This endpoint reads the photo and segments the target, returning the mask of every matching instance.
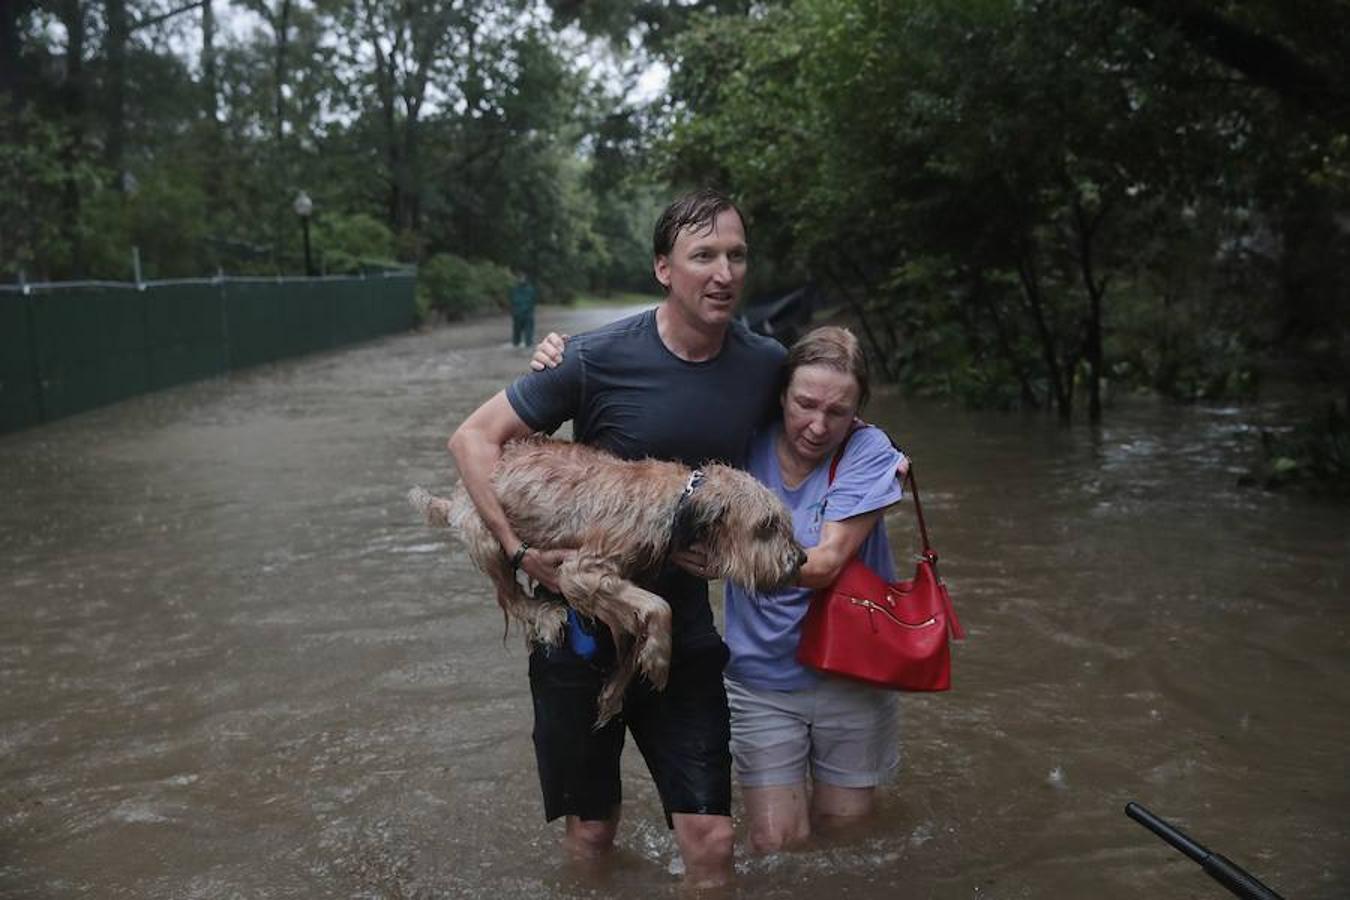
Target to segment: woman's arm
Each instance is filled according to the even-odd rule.
[[[556,368],[561,364],[564,353],[565,343],[569,335],[550,332],[538,344],[530,361],[530,369],[534,371],[541,371],[546,368]]]
[[[801,570],[798,582],[800,586],[816,589],[826,587],[834,581],[847,563],[857,552],[869,534],[884,514],[883,508],[835,522],[824,522],[821,531],[821,538],[818,545],[807,550],[807,560]]]

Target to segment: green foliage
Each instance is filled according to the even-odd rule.
[[[1330,489],[1350,497],[1350,418],[1341,407],[1334,403],[1327,406],[1323,415],[1282,431],[1264,430],[1260,433],[1261,459],[1243,479],[1244,483],[1274,488],[1290,485],[1299,485],[1322,490]]]
[[[438,316],[452,320],[461,319],[474,314],[505,309],[509,290],[514,280],[510,270],[491,262],[467,260],[452,254],[438,254],[422,265],[418,272],[417,289],[418,308],[423,317]]]
[[[1324,36],[1315,37],[1271,6],[1250,19],[1233,3],[1177,25],[1169,4],[1072,0],[798,0],[736,21],[706,17],[680,38],[661,154],[672,179],[723,183],[748,201],[756,252],[796,261],[800,278],[818,279],[849,306],[884,372],[920,390],[949,392],[981,404],[1052,406],[1066,419],[1082,391],[1094,419],[1106,377],[1184,398],[1251,395],[1259,354],[1303,331],[1330,384],[1346,384],[1345,339],[1313,341],[1312,334],[1350,334],[1344,313],[1350,248],[1330,209],[1345,209],[1345,132],[1335,118],[1305,114],[1320,99],[1288,95],[1241,55],[1269,39],[1294,40],[1333,98],[1348,73]],[[1344,13],[1322,12],[1323,24],[1350,24]]]
[[[84,229],[66,220],[67,197],[97,191],[102,173],[90,163],[63,164],[62,155],[70,140],[70,133],[55,122],[42,118],[31,105],[13,115],[13,129],[0,131],[0,195],[7,199],[0,207],[0,271],[15,279],[22,270],[29,281],[59,277],[67,272],[74,246]],[[0,108],[9,100],[0,93]]]
[[[676,187],[713,184],[735,192],[749,219],[755,263],[750,293],[817,282],[853,315],[883,375],[982,405],[1099,411],[1105,388],[1152,390],[1181,400],[1252,395],[1270,358],[1295,359],[1308,396],[1350,395],[1350,129],[1350,68],[1342,46],[1350,15],[1345,3],[1127,0],[667,0],[408,2],[239,0],[254,27],[241,37],[207,39],[195,14],[156,20],[162,2],[126,0],[132,30],[120,45],[107,17],[122,5],[19,3],[7,16],[0,68],[19,103],[0,102],[0,266],[35,278],[127,277],[131,247],[139,247],[146,275],[299,272],[304,252],[292,201],[301,188],[316,200],[312,248],[329,272],[381,261],[422,262],[426,311],[455,316],[494,306],[505,293],[502,266],[531,275],[545,300],[650,287],[650,223]],[[625,99],[644,63],[658,58],[671,68],[669,91],[644,107]],[[618,79],[597,62],[609,47]],[[611,43],[579,40],[572,24]]]
[[[323,261],[323,269],[330,274],[345,274],[358,273],[370,266],[389,266],[395,264],[395,237],[388,226],[368,213],[359,212],[351,214],[336,213],[318,218],[313,225],[312,252]]]
[[[316,264],[333,273],[396,260],[412,264],[445,252],[532,272],[545,299],[565,299],[578,289],[628,284],[647,261],[629,252],[650,221],[637,224],[625,177],[593,177],[592,136],[619,101],[578,50],[515,0],[468,4],[447,0],[417,0],[404,4],[333,0],[302,4],[249,0],[234,11],[250,27],[238,38],[215,33],[207,50],[199,16],[185,13],[130,32],[121,69],[112,65],[106,6],[72,3],[51,11],[30,3],[14,14],[16,41],[0,47],[4,72],[16,71],[30,111],[22,116],[0,101],[0,186],[11,200],[0,214],[0,264],[12,278],[21,267],[30,279],[129,278],[131,249],[139,246],[146,276],[299,273],[303,264],[302,230],[291,205],[301,189],[315,199],[311,240]],[[150,0],[126,0],[131,21],[153,20],[164,9]],[[123,136],[119,158],[110,157],[113,132]],[[140,189],[123,191],[121,173],[128,173]]]
[[[132,277],[131,247],[140,248],[142,277],[146,279],[201,276],[203,272],[200,254],[205,224],[206,199],[198,184],[177,177],[177,172],[154,172],[131,191],[104,189],[91,194],[85,211],[90,227],[90,235],[86,242],[87,264],[92,272],[113,274],[121,280]]]

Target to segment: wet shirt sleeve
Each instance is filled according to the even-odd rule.
[[[584,350],[580,340],[574,339],[569,342],[560,365],[556,368],[527,373],[516,380],[506,390],[507,399],[518,416],[534,431],[551,434],[564,423],[576,417],[580,408],[585,371]]]
[[[854,433],[839,464],[834,482],[827,491],[825,502],[824,521],[838,521],[884,508],[902,499],[901,485],[895,470],[904,456],[891,445],[884,432],[874,427],[866,427]]]

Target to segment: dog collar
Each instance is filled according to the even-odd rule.
[[[705,473],[700,469],[696,469],[691,472],[678,502],[682,505],[703,482],[705,478]]]
[[[671,534],[671,548],[684,546],[691,534],[692,530],[687,513],[689,499],[705,480],[705,473],[700,469],[695,469],[690,474],[683,490],[677,501],[673,515]]]

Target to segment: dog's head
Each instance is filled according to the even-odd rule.
[[[711,575],[729,580],[753,591],[772,591],[794,583],[807,556],[794,537],[791,515],[783,503],[767,488],[746,473],[723,465],[705,466],[705,483],[689,498],[699,539],[706,547]]]

